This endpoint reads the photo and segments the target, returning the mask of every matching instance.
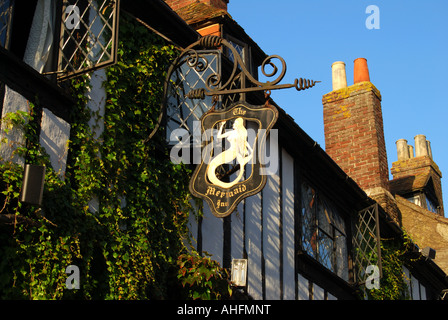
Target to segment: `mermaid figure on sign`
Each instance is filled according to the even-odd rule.
[[[230,188],[240,181],[244,174],[244,166],[252,159],[253,153],[253,149],[247,144],[247,131],[245,127],[243,118],[239,117],[235,119],[232,130],[223,133],[223,129],[226,121],[222,122],[218,132],[217,138],[220,139],[226,138],[230,144],[229,148],[212,159],[207,169],[207,176],[210,182],[215,185],[224,188]],[[232,182],[222,182],[216,175],[216,169],[220,166],[224,164],[230,163],[235,160],[240,165],[239,174]]]

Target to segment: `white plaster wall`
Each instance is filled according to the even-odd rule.
[[[105,69],[100,69],[91,73],[90,80],[90,87],[86,94],[89,99],[87,105],[91,112],[91,116],[88,124],[92,132],[94,140],[100,140],[102,134],[104,130],[104,120],[106,100],[106,93],[105,89],[103,85],[107,78]],[[100,205],[98,197],[94,196],[88,204],[90,212],[95,213],[99,211]],[[125,196],[122,202],[124,205],[121,207],[125,206]],[[97,155],[101,158],[101,153]]]
[[[23,61],[39,72],[43,70],[50,54],[53,37],[53,9],[51,0],[38,0]],[[39,141],[49,156],[53,169],[58,172],[60,178],[64,180],[68,150],[68,145],[70,134],[70,124],[55,115],[43,105],[43,111]],[[92,115],[89,124],[95,139],[99,139],[104,129],[104,118],[106,94],[103,84],[106,79],[105,69],[101,69],[92,73],[90,80],[91,87],[87,93],[89,100],[88,105]],[[25,145],[24,132],[20,128],[16,128],[7,134],[4,130],[0,130],[0,157],[5,161],[12,161],[23,166],[26,160],[13,154],[17,147]],[[6,113],[15,112],[19,110],[29,112],[30,110],[28,101],[18,93],[6,86],[5,91],[4,104],[2,112],[2,119]],[[97,211],[99,204],[93,198],[90,204],[93,210]],[[102,23],[96,23],[95,28],[102,28]]]
[[[87,105],[91,112],[91,117],[88,123],[90,128],[92,131],[94,139],[99,139],[104,130],[104,119],[106,100],[106,93],[105,89],[103,85],[107,78],[105,69],[100,69],[95,71],[91,74],[90,81],[90,87],[87,93],[89,100]]]
[[[202,245],[202,250],[208,253],[212,254],[212,259],[216,260],[222,267],[223,259],[223,240],[224,236],[223,229],[223,219],[217,218],[213,215],[208,204],[204,203],[204,213],[202,223],[203,238]]]
[[[247,287],[248,292],[254,299],[259,300],[263,299],[262,282],[262,234],[261,227],[262,229],[261,210],[261,193],[259,193],[250,197],[246,198],[246,243],[248,264]]]
[[[313,284],[313,300],[324,300],[324,289],[314,283]]]
[[[279,215],[280,209],[280,178],[278,169],[279,165],[270,161],[270,165],[267,171],[271,174],[267,176],[266,185],[262,191],[263,219],[263,250],[265,262],[265,296],[267,300],[277,300],[281,299],[280,280],[280,219]],[[271,155],[277,153],[279,149],[278,141],[274,139],[268,139],[266,144],[267,154]],[[276,167],[277,171],[269,171]]]
[[[49,57],[52,45],[53,37],[53,15],[52,0],[39,0],[37,3],[30,32],[24,57],[24,62],[31,66],[40,73],[41,73]]]
[[[38,71],[41,73],[47,61],[51,50],[53,38],[53,9],[51,0],[39,0],[37,5],[32,27],[27,46],[27,50],[24,61],[33,66]],[[68,150],[68,143],[70,135],[70,124],[53,114],[50,110],[43,108],[41,124],[41,130],[39,140],[41,145],[49,155],[52,168],[57,172],[59,177],[64,180]]]
[[[280,175],[279,164],[272,164],[271,169],[276,170],[268,175],[265,188],[259,193],[247,198],[238,205],[237,210],[230,216],[231,222],[231,253],[232,259],[239,259],[244,257],[243,245],[245,245],[248,260],[247,283],[248,294],[257,300],[264,299],[295,299],[296,286],[301,283],[295,283],[294,222],[294,158],[285,150],[280,148],[276,139],[267,139],[267,155],[281,154],[282,168]],[[223,246],[223,221],[213,216],[207,203],[204,202],[204,218],[202,222],[202,249],[213,254],[213,258],[222,264]],[[191,219],[190,229],[195,236],[198,231],[198,224]],[[308,299],[308,284],[306,280],[306,288],[299,287],[299,291],[306,289],[306,299]],[[283,288],[281,288],[280,273],[283,272]],[[323,290],[315,297],[323,299]],[[305,298],[304,293],[299,292],[299,299]],[[245,173],[250,176],[250,165]],[[263,270],[265,280],[263,289]]]
[[[244,216],[244,200],[239,203],[235,212],[230,215],[231,223],[231,253],[232,259],[243,259],[244,257],[243,247],[244,243],[244,226],[243,222]]]
[[[298,274],[298,284],[297,282],[298,290],[298,300],[309,300],[309,283],[307,279],[305,278],[300,274]]]
[[[7,128],[7,123],[3,119],[0,133],[0,161],[11,161],[20,165],[23,166],[25,162],[23,157],[15,154],[17,148],[25,145],[24,132],[22,128],[17,127],[11,128]],[[5,92],[2,113],[2,120],[6,114],[18,111],[23,111],[29,113],[30,109],[28,101],[21,95],[7,86],[5,84]]]
[[[294,158],[283,148],[281,149],[282,155],[282,174],[281,178],[282,192],[282,209],[283,215],[282,219],[283,253],[283,295],[282,299],[287,300],[295,300],[295,240],[294,227],[295,223],[294,216]]]
[[[39,0],[37,4],[25,52],[23,61],[39,72],[41,72],[48,58],[49,51],[51,47],[51,42],[53,38],[50,26],[51,20],[51,0]],[[11,161],[23,166],[26,160],[21,156],[14,155],[17,148],[24,145],[25,141],[23,129],[16,127],[11,130],[7,133],[2,129],[0,133],[1,140],[0,151],[0,155],[3,161]],[[30,108],[27,99],[7,86],[5,86],[5,94],[2,113],[2,120],[7,113],[13,113],[17,111],[22,111],[29,112]]]
[[[23,60],[37,71],[42,72],[50,54],[53,38],[53,8],[51,0],[38,0]],[[70,133],[70,125],[66,122],[56,116],[50,111],[42,106],[43,110],[40,135],[39,139],[41,144],[50,157],[51,163],[54,170],[58,171],[60,177],[63,178],[66,167],[68,141]],[[25,141],[24,134],[22,128],[16,128],[7,133],[2,129],[0,133],[0,137],[2,142],[0,146],[0,155],[4,161],[12,161],[23,166],[25,162],[25,158],[13,155],[18,146],[24,145]],[[2,114],[2,118],[8,113],[19,111],[30,112],[29,102],[23,96],[6,86]]]
[[[91,111],[91,117],[89,123],[90,128],[94,134],[94,139],[99,139],[104,130],[104,119],[106,100],[106,92],[103,85],[107,78],[105,69],[100,69],[91,73],[90,78],[90,88],[88,89],[87,96],[89,99],[87,106]],[[91,24],[91,29],[93,34],[99,34],[104,25],[101,19],[97,16],[97,12],[92,8],[90,8],[89,15],[89,24]],[[92,48],[89,58],[95,61],[95,57],[100,53],[101,48],[98,44]],[[98,4],[94,1],[96,6]]]
[[[91,116],[88,123],[93,135],[94,139],[99,140],[104,130],[104,119],[106,99],[106,92],[103,85],[107,78],[106,73],[104,69],[100,69],[91,73],[90,78],[90,88],[88,89],[87,96],[89,99],[87,105],[91,112]],[[93,8],[90,8],[89,17],[89,22],[93,34],[98,34],[103,27],[102,20],[95,16],[97,14]],[[92,213],[98,212],[100,208],[100,203],[98,197],[94,196],[88,203],[89,209]],[[96,61],[100,47],[97,43],[92,49],[89,57],[92,61]],[[126,204],[126,199],[123,195],[122,202],[122,209]],[[93,44],[93,39],[90,39],[92,46]],[[97,155],[101,158],[101,153]]]
[[[189,217],[188,219],[188,223],[187,223],[190,235],[191,245],[190,244],[189,239],[183,239],[184,244],[187,249],[192,251],[197,249],[198,243],[198,219],[194,213],[190,211]],[[195,202],[194,200],[190,200],[190,204],[192,205],[194,211],[197,212],[198,208],[198,206]]]
[[[66,165],[68,150],[68,142],[70,131],[70,125],[66,122],[53,114],[50,110],[43,108],[41,124],[41,130],[39,140],[40,143],[50,157],[50,161],[53,168],[61,179],[64,179],[64,174],[66,169]]]

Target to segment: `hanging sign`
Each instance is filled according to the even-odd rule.
[[[269,168],[265,162],[266,139],[278,117],[278,110],[268,102],[271,90],[294,88],[299,92],[313,87],[320,81],[300,78],[289,84],[279,84],[286,72],[286,62],[278,55],[267,56],[261,64],[260,68],[263,75],[271,80],[263,83],[254,77],[233,44],[225,39],[214,35],[207,35],[185,48],[169,68],[164,86],[164,97],[156,126],[145,141],[151,140],[160,126],[162,120],[167,113],[169,86],[173,82],[171,78],[182,67],[188,68],[181,82],[182,91],[189,86],[191,90],[181,98],[201,100],[211,96],[216,103],[219,96],[240,94],[241,101],[221,110],[211,109],[200,118],[201,134],[200,144],[193,142],[193,155],[195,159],[196,151],[201,150],[201,160],[194,172],[189,185],[190,191],[193,195],[203,199],[208,203],[214,215],[218,217],[225,217],[232,213],[242,200],[261,191],[266,183],[266,175],[271,164],[276,162],[270,159]],[[210,50],[223,50],[224,46],[233,55],[233,66],[230,75],[226,76],[210,67],[206,56]],[[245,102],[246,93],[265,92],[266,105],[254,106]],[[184,115],[183,108],[179,107],[179,113],[175,112],[176,122],[181,121],[181,126],[188,127],[187,121],[193,113],[196,117],[202,108],[194,107]],[[191,69],[201,78],[202,86],[196,82],[191,86],[186,76]],[[274,136],[271,131],[270,141]],[[276,66],[279,61],[282,67]],[[197,128],[193,123],[193,130]]]
[[[267,135],[277,120],[279,111],[272,105],[258,106],[253,106],[244,102],[239,102],[224,110],[207,112],[201,118],[201,125],[202,141],[201,152],[202,156],[201,163],[197,165],[190,182],[190,190],[193,195],[203,199],[208,203],[214,215],[218,217],[225,217],[232,213],[240,201],[261,191],[266,183],[266,176],[264,159]]]

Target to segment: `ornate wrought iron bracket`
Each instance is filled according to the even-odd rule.
[[[165,81],[164,98],[158,124],[148,139],[150,139],[159,126],[165,110],[170,139],[174,131],[180,128],[183,136],[194,137],[195,127],[200,130],[199,141],[196,146],[200,158],[190,180],[189,188],[191,193],[207,202],[213,214],[220,219],[231,214],[242,200],[261,191],[267,183],[265,159],[266,138],[278,119],[278,109],[268,103],[271,90],[294,88],[299,91],[313,87],[320,82],[301,78],[295,80],[293,84],[279,84],[286,74],[286,64],[283,58],[277,55],[267,56],[261,66],[261,71],[266,78],[274,80],[264,82],[258,81],[250,72],[236,47],[229,41],[217,36],[205,36],[186,48],[170,67]],[[265,105],[252,105],[246,102],[246,93],[264,91],[266,100]],[[229,53],[230,68],[221,69],[221,52]],[[223,99],[219,108],[214,107],[223,95],[230,95]],[[273,62],[281,62],[280,68]],[[194,147],[194,140],[188,140]]]
[[[261,82],[255,79],[248,70],[241,57],[233,45],[226,40],[218,36],[205,36],[185,49],[181,56],[186,56],[188,65],[198,71],[202,71],[206,69],[207,65],[206,59],[201,59],[201,55],[193,48],[198,47],[206,49],[215,49],[224,46],[232,52],[234,58],[232,71],[230,76],[225,82],[220,74],[210,74],[205,83],[206,88],[200,88],[191,90],[186,96],[191,99],[203,99],[207,96],[213,96],[229,94],[244,93],[290,88],[294,88],[298,91],[304,90],[315,86],[319,81],[300,78],[295,80],[293,84],[278,84],[285,76],[287,67],[283,58],[278,55],[272,55],[267,57],[262,63],[261,68],[263,75],[269,78],[276,77],[273,81]],[[230,89],[230,85],[234,82],[235,77],[239,76],[241,71],[250,82],[254,86]],[[280,74],[278,68],[273,61],[275,58],[281,62]],[[269,65],[273,70],[268,73],[265,68]]]
[[[185,63],[191,68],[199,73],[205,71],[208,66],[208,61],[202,54],[200,50],[214,50],[226,47],[233,54],[233,63],[232,70],[229,77],[225,80],[219,72],[213,73],[208,76],[205,81],[205,88],[198,88],[190,90],[184,97],[191,99],[205,99],[206,96],[213,96],[216,103],[218,95],[241,94],[260,91],[267,91],[289,88],[295,88],[300,91],[314,87],[319,81],[301,78],[297,79],[291,84],[279,84],[286,74],[286,63],[282,57],[278,55],[273,55],[266,57],[261,66],[261,70],[264,76],[274,79],[272,81],[260,82],[252,76],[240,55],[233,45],[228,41],[218,36],[209,35],[202,38],[185,48],[169,68],[164,85],[164,95],[159,116],[156,126],[145,141],[148,142],[154,135],[160,126],[166,109],[167,96],[172,74],[181,65]],[[241,82],[241,88],[233,88],[235,81],[239,77],[243,77],[245,80]],[[279,60],[281,64],[280,70],[274,62],[274,60]],[[273,70],[270,72],[265,71],[268,66]],[[245,98],[239,100],[245,101]],[[250,82],[250,86],[246,85]]]

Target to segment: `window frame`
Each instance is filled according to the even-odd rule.
[[[421,190],[406,194],[404,197],[406,200],[416,205],[433,213],[438,214],[439,214],[439,206],[438,202],[435,197],[431,195],[431,193],[426,189],[422,189],[424,190]],[[415,203],[417,202],[414,200],[416,200],[420,203]]]
[[[316,188],[307,180],[302,178],[300,185],[301,200],[300,217],[300,235],[299,248],[301,250],[339,278],[350,283],[350,252],[351,248],[349,239],[350,235],[349,229],[351,224],[346,216],[338,205],[328,196],[323,192]],[[309,199],[304,192],[304,185],[311,189],[312,197],[310,203],[314,202],[311,208],[311,219],[309,227],[304,224],[305,220],[305,202]],[[323,237],[327,237],[331,241],[330,258],[323,256],[323,251],[321,251]],[[345,261],[340,261],[338,251],[341,247],[345,252],[344,256]],[[338,234],[342,235],[345,239],[342,246],[337,242]],[[304,238],[311,233],[305,229],[312,227],[312,237],[308,241]],[[341,226],[337,226],[335,220],[336,215],[339,222],[343,224],[345,230],[341,230]],[[330,220],[326,226],[322,224],[322,219]],[[331,210],[331,219],[325,211]],[[321,219],[319,215],[320,208],[325,208],[321,214]],[[315,236],[315,244],[310,243]],[[329,262],[324,261],[329,259]]]
[[[57,49],[57,66],[54,71],[47,72],[46,74],[57,74],[58,80],[63,81],[92,71],[110,66],[116,63],[117,59],[119,24],[120,0],[114,0],[109,2],[109,4],[105,4],[105,0],[87,0],[87,5],[78,9],[80,22],[71,29],[68,29],[67,24],[74,12],[69,10],[68,6],[77,6],[80,0],[69,0],[60,5],[56,5],[56,15],[55,30],[57,30],[54,45]],[[84,66],[77,66],[73,65],[73,60],[76,60],[76,52],[80,53],[85,56],[82,57]],[[78,40],[81,44],[85,41],[90,42],[94,41],[94,46],[90,49],[83,48],[80,50],[76,48],[79,47]],[[95,21],[103,24],[98,35],[93,32]],[[98,9],[96,16],[90,21],[85,21],[85,15],[90,18],[90,13],[94,11]],[[111,33],[106,43],[102,43],[99,39],[109,32]],[[69,48],[69,53],[70,57],[66,57],[65,49],[74,42],[75,45]],[[74,40],[74,36],[75,30],[80,30],[78,34],[82,38]],[[100,56],[97,61],[90,59],[91,55]],[[108,17],[104,15],[109,7],[112,7]],[[101,46],[100,54],[92,53]],[[104,54],[110,58],[103,59]]]
[[[252,74],[253,68],[252,60],[250,56],[250,46],[246,43],[228,34],[224,34],[224,38],[232,44],[239,53],[240,51],[239,49],[235,47],[235,45],[240,47],[242,48],[241,52],[245,55],[241,57],[249,72]],[[224,50],[224,55],[233,63],[234,61],[231,56],[232,53],[230,49],[226,48]]]
[[[0,18],[2,18],[6,17],[7,21],[3,21],[3,23],[0,23],[0,46],[1,46],[8,50],[10,46],[12,29],[12,25],[15,6],[15,0],[0,0],[0,5],[1,3],[0,9],[6,9],[2,11],[0,11]],[[3,34],[3,32],[4,34],[4,44],[2,40]]]
[[[434,201],[434,197],[430,196],[428,192],[424,192],[423,195],[425,199],[425,205],[427,210],[434,213],[439,214],[439,204],[436,202],[438,201]]]
[[[186,65],[188,73],[194,72],[198,81],[202,81],[200,87],[205,86],[205,82],[209,75],[205,74],[210,65],[210,61],[206,59],[207,62],[205,70],[197,70],[193,67],[188,66],[187,55],[173,71],[170,78],[170,83],[166,93],[166,105],[164,117],[164,122],[165,138],[168,146],[172,147],[182,141],[176,140],[172,140],[171,137],[174,131],[180,129],[184,130],[183,136],[189,135],[190,144],[194,143],[194,139],[195,131],[200,130],[200,126],[198,127],[191,123],[192,127],[187,126],[192,121],[188,119],[192,117],[193,121],[199,121],[202,115],[212,108],[213,101],[212,97],[207,97],[203,100],[199,99],[190,99],[185,96],[191,89],[199,89],[196,87],[187,87],[187,91],[180,89],[183,92],[177,92],[176,87],[185,82],[182,78],[184,77],[181,68]],[[222,68],[222,52],[219,50],[195,50],[198,54],[199,59],[203,59],[204,56],[213,56],[212,62],[216,63],[216,70],[213,70],[210,75],[215,71],[220,75]],[[182,113],[184,107],[190,110],[186,110],[188,114],[185,118]],[[217,101],[216,109],[220,108],[221,101]],[[202,114],[196,113],[197,108],[203,110]],[[172,104],[170,100],[176,100],[176,105]],[[187,142],[183,138],[182,143]],[[173,90],[178,93],[173,94]],[[175,115],[179,115],[178,119]],[[204,75],[199,75],[200,72]]]

